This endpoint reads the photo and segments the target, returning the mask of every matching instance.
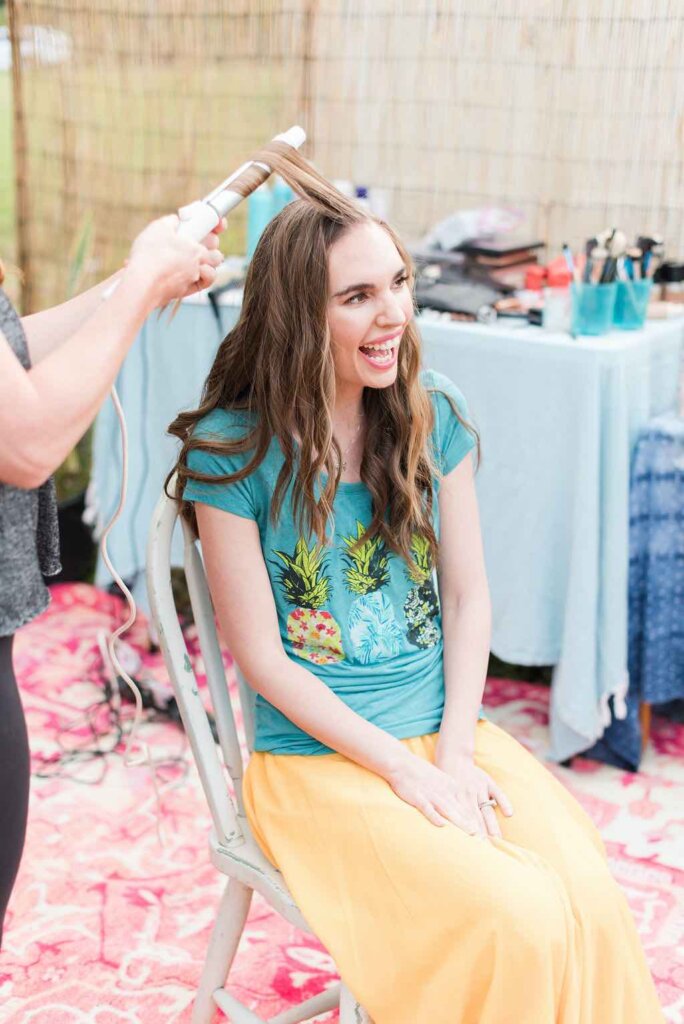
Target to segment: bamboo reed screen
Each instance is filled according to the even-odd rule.
[[[16,52],[25,51],[15,65],[15,129],[19,222],[19,258],[27,275],[24,309],[35,308],[65,297],[74,248],[92,223],[92,242],[84,285],[119,266],[133,236],[149,218],[202,195],[263,141],[293,123],[303,123],[310,140],[304,152],[328,175],[388,189],[390,219],[409,242],[453,210],[502,203],[522,211],[531,232],[546,239],[553,252],[565,239],[575,246],[606,225],[619,225],[629,233],[659,231],[665,235],[670,255],[684,254],[684,10],[679,0],[305,0],[42,0],[10,0]],[[226,249],[237,252],[244,247],[244,206],[235,213]]]

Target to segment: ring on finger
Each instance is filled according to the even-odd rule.
[[[497,800],[493,798],[490,798],[486,800],[478,803],[478,807],[481,809],[485,807],[492,807],[497,806]]]

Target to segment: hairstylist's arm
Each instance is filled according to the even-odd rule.
[[[414,755],[394,737],[354,712],[313,673],[287,656],[282,645],[273,595],[261,548],[257,524],[253,521],[198,502],[195,507],[210,590],[224,638],[251,687],[302,729],[322,743],[386,779],[400,797],[424,813],[434,824],[443,825],[450,821],[466,831],[474,831],[476,827],[462,815],[454,797],[455,781],[430,763]]]
[[[22,324],[26,335],[31,361],[35,365],[53,350],[74,334],[81,325],[95,310],[102,300],[102,296],[113,282],[122,276],[124,270],[119,270],[112,276],[73,298],[57,306],[23,317]],[[207,250],[217,250],[219,246],[219,233],[226,228],[225,219],[201,242]]]
[[[220,254],[177,234],[178,218],[174,215],[154,221],[135,240],[116,292],[98,305],[70,337],[26,373],[0,333],[0,481],[30,489],[42,483],[60,464],[92,422],[145,318],[156,308],[209,286],[214,280]]]

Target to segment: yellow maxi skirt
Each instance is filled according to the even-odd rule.
[[[265,855],[282,873],[306,920],[334,959],[341,976],[376,1024],[658,1024],[665,1020],[626,899],[610,873],[601,836],[575,799],[517,740],[486,719],[476,725],[475,762],[501,786],[514,806],[511,819],[496,811],[503,838],[477,839],[453,825],[436,826],[396,795],[385,780],[342,755],[300,756],[254,752],[245,773],[244,794],[248,821]],[[415,754],[433,762],[437,733],[400,741]]]

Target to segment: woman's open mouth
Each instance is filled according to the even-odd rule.
[[[360,347],[360,351],[367,363],[377,369],[385,369],[393,366],[397,360],[397,356],[400,340],[400,331],[397,334],[379,343],[366,345]]]

